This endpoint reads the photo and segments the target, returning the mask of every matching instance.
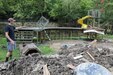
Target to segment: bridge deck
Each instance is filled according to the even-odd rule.
[[[84,29],[80,28],[70,27],[47,27],[43,28],[39,27],[24,27],[26,28],[22,28],[15,31],[16,40],[18,41],[25,42],[29,42],[27,41],[32,42],[35,36],[35,39],[38,39],[37,42],[42,42],[48,40],[57,40],[70,39],[77,38],[81,38],[81,36],[86,36],[86,37],[88,36],[83,33]],[[96,37],[97,39],[97,34]],[[94,36],[93,38],[95,38]]]

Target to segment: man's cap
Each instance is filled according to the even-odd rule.
[[[9,18],[8,21],[17,21],[15,19],[11,18]]]

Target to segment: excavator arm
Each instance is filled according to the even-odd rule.
[[[83,17],[77,20],[77,21],[81,26],[82,27],[80,28],[87,29],[88,25],[83,23],[84,20],[88,18],[92,18],[92,16],[87,16]]]

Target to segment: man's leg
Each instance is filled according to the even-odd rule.
[[[8,62],[10,56],[11,59],[12,57],[12,51],[8,51],[6,55],[6,56],[5,62]]]
[[[12,51],[10,51],[10,59],[12,59]]]
[[[12,59],[12,52],[14,48],[14,45],[9,42],[8,42],[7,46],[8,52],[7,51],[5,62],[6,62],[10,59],[8,58]]]
[[[5,63],[6,62],[8,62],[10,53],[9,50],[6,55]]]

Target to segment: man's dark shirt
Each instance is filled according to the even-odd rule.
[[[15,37],[14,33],[15,27],[11,25],[6,25],[5,28],[5,32],[8,32],[9,37],[14,41],[15,41]],[[11,40],[7,39],[8,42],[11,42],[9,41]]]

